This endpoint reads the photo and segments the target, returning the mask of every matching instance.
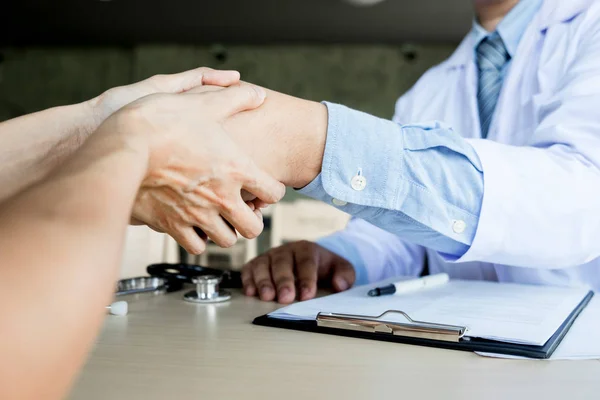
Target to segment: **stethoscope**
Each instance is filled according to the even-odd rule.
[[[184,294],[184,300],[196,303],[214,303],[228,301],[231,297],[230,292],[222,289],[231,288],[242,288],[241,273],[237,271],[221,270],[197,265],[180,263],[162,263],[149,265],[146,269],[148,276],[123,279],[118,281],[115,296],[121,296],[144,293],[161,294],[175,292],[183,289],[184,284],[194,284],[197,288]]]

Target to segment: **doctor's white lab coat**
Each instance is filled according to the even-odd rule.
[[[475,237],[469,250],[456,262],[448,262],[440,254],[406,242],[359,219],[352,220],[348,227],[334,236],[352,243],[362,254],[369,282],[391,276],[419,274],[426,254],[430,273],[447,272],[453,278],[494,280],[537,284],[588,285],[600,291],[600,0],[546,0],[523,36],[507,73],[487,139],[481,139],[477,102],[477,71],[472,36],[468,35],[449,59],[428,71],[409,92],[397,101],[395,121],[402,124],[435,120],[442,121],[467,138],[476,151],[483,166],[484,184],[483,202]]]

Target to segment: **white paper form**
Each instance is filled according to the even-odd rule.
[[[587,306],[576,320],[549,360],[572,360],[595,359],[600,359],[600,296],[597,292]],[[525,359],[524,357],[478,352],[477,354],[490,357],[500,358]]]
[[[442,287],[427,289],[408,294],[373,297],[367,296],[367,291],[371,288],[384,285],[391,280],[376,284],[357,287],[345,292],[291,305],[278,310],[268,315],[281,319],[304,320],[315,320],[319,312],[332,313],[355,314],[367,316],[377,316],[388,310],[397,310],[404,311],[414,320],[468,327],[467,336],[523,344],[542,345],[548,340],[583,299],[589,290],[585,288],[566,288],[477,281],[452,280]],[[407,322],[402,316],[392,314],[382,319],[391,322]]]

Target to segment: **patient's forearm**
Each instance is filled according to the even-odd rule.
[[[234,138],[253,158],[262,168],[288,186],[297,187],[302,187],[308,184],[317,176],[321,169],[327,131],[327,109],[325,105],[315,102],[297,98],[269,90],[264,104],[258,109],[247,112],[241,113],[230,119],[226,128]]]
[[[83,103],[76,105],[58,107],[46,110],[0,123],[0,203],[16,193],[42,178],[55,167],[59,165],[70,155],[79,148],[88,136],[92,128],[91,113],[87,104]]]
[[[2,287],[0,294],[0,368],[0,399],[54,399],[63,398],[91,346],[106,312],[105,307],[110,301],[121,258],[121,249],[137,189],[146,172],[147,156],[143,151],[136,151],[113,138],[101,144],[93,135],[86,144],[68,161],[48,175],[46,179],[0,205],[0,280]]]

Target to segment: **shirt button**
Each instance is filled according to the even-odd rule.
[[[354,190],[359,191],[361,191],[365,189],[367,183],[367,179],[364,176],[360,175],[356,175],[352,178],[351,182],[351,186]]]
[[[335,206],[343,206],[347,205],[347,202],[334,198],[333,197],[332,202]]]
[[[455,220],[453,223],[453,224],[452,228],[455,233],[460,234],[464,232],[466,228],[466,223],[462,220]]]

